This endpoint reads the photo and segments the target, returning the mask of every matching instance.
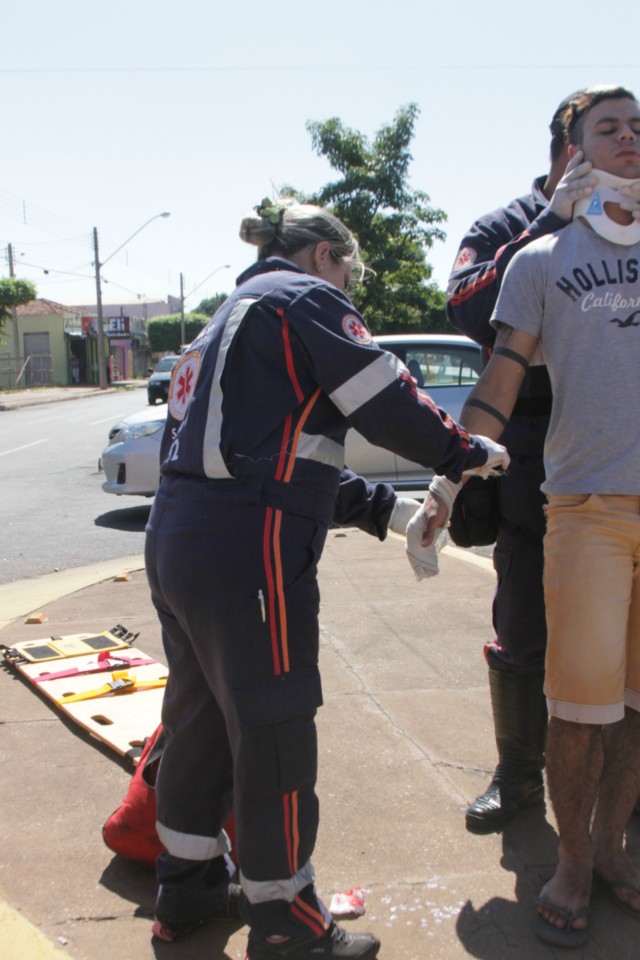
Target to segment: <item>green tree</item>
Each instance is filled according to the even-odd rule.
[[[151,351],[156,353],[169,351],[173,353],[178,353],[181,345],[181,318],[179,314],[155,316],[147,321],[147,335]],[[204,314],[194,312],[185,314],[185,342],[190,343],[200,332],[209,321],[210,317]]]
[[[353,295],[354,303],[365,315],[373,332],[412,332],[417,330],[435,332],[447,330],[445,295],[431,279],[432,270],[426,259],[428,251],[436,240],[443,240],[445,235],[439,225],[446,221],[446,213],[430,206],[430,198],[426,193],[410,188],[407,172],[412,158],[409,148],[420,109],[412,103],[399,109],[392,123],[382,126],[371,142],[362,133],[344,126],[338,118],[307,123],[314,151],[325,158],[342,175],[312,195],[304,196],[288,187],[282,187],[282,194],[288,191],[300,199],[326,206],[348,226],[358,238],[365,262],[371,270],[364,284]]]
[[[27,280],[10,277],[8,278],[0,278],[0,334],[6,322],[12,318],[12,309],[16,307],[30,302],[36,298],[37,294],[35,285]]]
[[[218,293],[213,296],[202,300],[195,309],[196,313],[204,314],[211,317],[227,298],[227,293]]]

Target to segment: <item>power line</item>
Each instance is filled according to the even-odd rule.
[[[85,235],[89,234],[81,225],[72,222],[33,203],[0,189],[0,209],[4,210],[4,215],[25,225],[40,229],[55,236],[67,235],[71,232],[82,231]]]
[[[0,67],[0,74],[67,74],[90,73],[96,74],[155,73],[271,73],[300,72],[314,73],[323,72],[361,72],[367,70],[382,72],[409,70],[424,72],[436,72],[446,70],[467,71],[530,71],[604,69],[637,69],[639,64],[607,63],[580,63],[484,64],[454,63],[438,64],[432,62],[428,63],[366,64],[283,64],[207,66],[153,66],[99,67],[93,66],[71,67]]]

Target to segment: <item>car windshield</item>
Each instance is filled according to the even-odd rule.
[[[155,372],[159,373],[166,372],[170,372],[176,364],[178,357],[165,357],[160,360],[155,368]]]

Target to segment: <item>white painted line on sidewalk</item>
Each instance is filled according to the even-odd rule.
[[[443,548],[442,553],[450,556],[456,559],[462,560],[471,564],[479,567],[489,572],[494,573],[493,563],[492,559],[481,556],[472,552],[470,549],[461,548],[448,544]]]

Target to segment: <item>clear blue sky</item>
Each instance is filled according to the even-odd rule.
[[[219,266],[229,263],[187,300],[188,309],[218,290],[230,290],[237,275],[254,259],[255,250],[237,239],[242,214],[285,182],[311,192],[335,176],[326,162],[313,154],[305,122],[335,117],[371,137],[404,104],[415,101],[421,109],[412,150],[411,182],[448,214],[447,242],[436,244],[429,255],[436,281],[444,287],[460,238],[476,216],[523,193],[548,164],[548,123],[558,102],[574,89],[591,83],[620,82],[640,93],[640,67],[634,40],[640,16],[629,3],[545,0],[525,5],[504,0],[463,0],[445,5],[439,0],[325,0],[319,5],[290,0],[211,2],[200,0],[113,0],[99,5],[78,0],[33,0],[3,6],[0,94],[3,137],[0,189],[0,274],[6,275],[6,244],[14,244],[17,274],[35,281],[39,295],[65,304],[95,302],[91,229],[98,227],[102,262],[151,216],[168,209],[172,217],[154,221],[104,267],[104,302],[130,301],[138,294],[160,299],[179,294],[179,272],[184,273],[186,294]]]

